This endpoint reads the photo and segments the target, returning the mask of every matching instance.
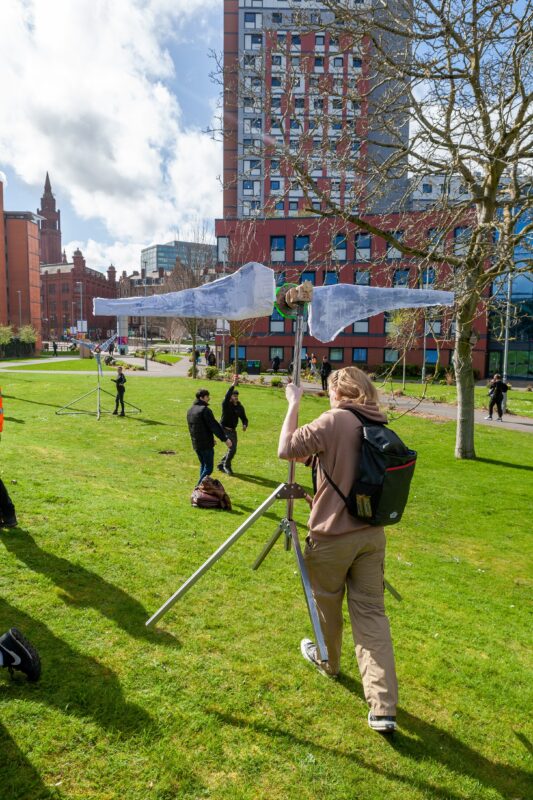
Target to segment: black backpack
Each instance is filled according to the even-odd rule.
[[[344,495],[323,468],[326,478],[342,498],[350,514],[360,520],[376,526],[386,526],[396,524],[400,521],[408,499],[410,485],[416,463],[417,453],[407,447],[397,435],[383,424],[372,422],[354,409],[348,408],[361,422],[363,438],[359,463],[359,470],[348,496]]]

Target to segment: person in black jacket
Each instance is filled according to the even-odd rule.
[[[112,415],[118,415],[118,407],[120,402],[121,408],[120,416],[125,416],[124,398],[125,390],[126,377],[123,373],[123,369],[120,365],[117,368],[117,377],[112,379],[116,384],[116,388],[117,392],[115,402],[115,408]]]
[[[332,366],[326,356],[324,356],[322,362],[320,370],[321,379],[322,383],[322,388],[324,391],[328,391],[328,380],[330,375],[332,371]]]
[[[237,427],[240,418],[242,423],[243,431],[247,431],[248,421],[243,405],[239,402],[239,393],[236,387],[239,378],[235,375],[233,383],[228,390],[222,403],[222,411],[221,424],[227,437],[231,442],[231,446],[218,465],[218,469],[229,475],[233,475],[231,464],[237,450]]]
[[[500,374],[495,374],[490,384],[489,391],[490,402],[489,405],[489,414],[484,419],[493,420],[493,411],[495,404],[497,408],[498,421],[503,421],[503,415],[502,402],[508,390],[508,385],[502,381]]]
[[[228,448],[232,446],[232,441],[225,433],[224,429],[216,420],[211,410],[208,406],[210,399],[209,391],[201,388],[196,394],[196,400],[187,412],[187,420],[193,448],[197,455],[200,462],[200,475],[197,485],[201,482],[204,477],[211,474],[214,467],[214,435],[226,444]]]

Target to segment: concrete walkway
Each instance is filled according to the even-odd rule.
[[[380,402],[396,415],[408,413],[438,420],[455,420],[457,415],[457,405],[434,402],[406,396],[392,398],[389,393],[380,392]],[[171,366],[148,360],[148,372],[144,371],[144,359],[131,356],[126,356],[119,358],[123,362],[143,369],[129,373],[127,377],[152,378],[172,378],[187,377],[191,365],[188,354],[184,354],[180,361]],[[528,433],[533,433],[533,418],[505,414],[503,423],[498,422],[495,416],[493,421],[483,419],[488,413],[483,410],[474,410],[475,424],[485,425]],[[56,374],[73,376],[80,375],[95,375],[96,367],[94,361],[87,360],[87,370],[74,371],[70,370],[20,370],[16,368],[28,364],[43,364],[43,359],[34,359],[22,362],[17,362],[15,367],[12,362],[4,365],[0,361],[0,373],[39,374],[52,375]],[[305,382],[301,383],[307,392],[321,392],[319,384]],[[58,357],[53,358],[53,362],[71,361],[72,357]],[[199,378],[205,374],[205,364],[199,364]],[[265,376],[265,383],[269,384],[271,376]]]

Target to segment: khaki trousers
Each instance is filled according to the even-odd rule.
[[[314,540],[308,535],[304,555],[328,652],[329,662],[323,666],[333,675],[339,672],[342,641],[343,615],[342,606],[346,589],[349,613],[356,654],[366,700],[375,715],[395,715],[398,695],[394,656],[389,624],[384,607],[384,574],[385,536],[383,528],[370,527],[353,533]]]

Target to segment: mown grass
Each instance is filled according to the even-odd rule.
[[[81,358],[77,356],[67,361],[60,360],[54,361],[47,360],[43,363],[29,364],[18,366],[17,369],[28,371],[62,371],[75,372],[92,371],[96,372],[97,367],[94,358]],[[116,371],[116,367],[108,366],[102,361],[102,367],[104,371],[112,372]]]
[[[530,435],[480,426],[476,431],[478,462],[456,462],[453,457],[454,424],[403,417],[394,427],[420,454],[410,504],[401,525],[389,532],[387,577],[403,596],[401,604],[388,599],[401,690],[400,731],[389,741],[370,731],[348,629],[345,638],[341,679],[333,684],[314,672],[299,656],[299,639],[311,631],[292,556],[278,544],[257,573],[249,566],[285,510],[274,506],[151,632],[143,623],[286,476],[286,466],[276,459],[276,442],[286,403],[281,391],[242,385],[241,395],[251,428],[241,436],[235,467],[238,477],[225,481],[235,507],[232,513],[191,509],[188,496],[199,472],[183,418],[199,383],[183,379],[128,380],[126,399],[142,407],[143,415],[127,417],[55,416],[58,407],[95,386],[93,377],[1,375],[6,419],[2,441],[1,474],[15,500],[21,528],[1,532],[0,629],[17,624],[41,650],[44,676],[36,686],[0,673],[0,783],[2,800],[80,799],[189,800],[200,798],[285,800],[289,798],[437,800],[527,798],[530,787],[531,709],[530,632],[526,611],[532,580],[529,552],[533,457]],[[300,419],[309,420],[325,408],[325,398],[305,398]],[[217,407],[226,386],[212,384],[213,403]],[[309,487],[307,470],[298,467],[298,479]],[[297,504],[297,518],[303,522],[306,508]]]

